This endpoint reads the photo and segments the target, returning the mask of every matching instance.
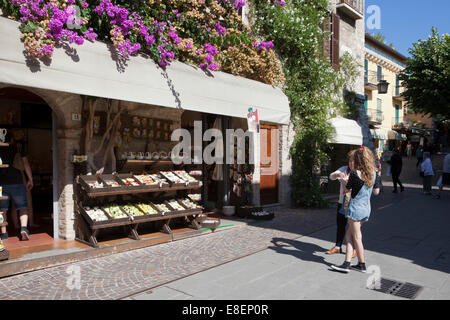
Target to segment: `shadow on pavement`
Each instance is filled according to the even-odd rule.
[[[274,245],[267,248],[273,250],[276,252],[282,254],[288,254],[293,256],[303,261],[307,261],[319,263],[326,265],[330,268],[331,264],[325,261],[323,257],[315,255],[316,252],[322,252],[327,250],[320,246],[313,244],[297,240],[282,238],[273,238],[272,242]]]

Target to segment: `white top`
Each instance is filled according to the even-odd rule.
[[[421,171],[425,172],[424,173],[424,176],[434,176],[434,172],[432,167],[432,163],[430,158],[426,158],[421,164]]]
[[[337,174],[342,173],[345,175],[345,179],[344,177],[345,182],[348,181],[350,170],[348,166],[343,166],[339,168],[339,169],[329,175],[330,180],[337,180]],[[342,204],[343,202],[344,192],[344,188],[346,183],[342,183],[341,181],[340,186],[340,190],[339,199],[338,203]]]
[[[447,154],[445,158],[444,159],[443,172],[446,173],[450,173],[450,154]]]

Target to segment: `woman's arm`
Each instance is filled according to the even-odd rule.
[[[24,157],[22,158],[23,162],[26,175],[27,173],[28,181],[26,186],[28,190],[31,190],[33,187],[33,180],[31,168],[28,161],[27,157]]]

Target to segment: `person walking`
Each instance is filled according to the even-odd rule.
[[[407,158],[409,161],[412,157],[412,146],[410,141],[408,141],[408,143],[406,147],[407,157]]]
[[[402,158],[400,154],[398,149],[394,149],[393,152],[391,159],[387,161],[388,163],[391,167],[391,172],[394,188],[393,193],[398,193],[397,188],[397,183],[400,187],[400,191],[403,192],[404,188],[399,178],[400,175],[402,170]]]
[[[334,181],[339,179],[340,185],[340,191],[337,209],[336,220],[337,228],[336,237],[336,241],[335,246],[325,253],[328,254],[343,253],[342,249],[342,245],[344,240],[346,230],[347,222],[347,218],[340,211],[342,207],[344,198],[344,193],[345,185],[348,179],[350,173],[350,169],[348,165],[341,167],[334,172],[330,174],[329,178]],[[353,253],[356,255],[356,252]]]
[[[450,186],[450,154],[447,154],[444,159],[443,168],[442,181],[439,187],[439,190],[437,195],[436,196],[437,199],[440,199],[440,197],[442,190],[444,186]]]
[[[372,151],[366,147],[362,147],[352,154],[349,164],[351,170],[348,182],[345,188],[345,192],[351,192],[351,196],[348,208],[345,212],[345,215],[348,220],[349,227],[346,234],[346,240],[347,242],[345,262],[341,265],[332,265],[331,269],[341,272],[348,273],[351,268],[362,272],[366,272],[364,252],[361,229],[362,224],[369,220],[371,209],[370,199],[373,192],[377,196],[380,191],[380,177],[376,174],[375,167],[375,160]],[[354,248],[356,250],[358,261],[358,265],[350,265]]]
[[[432,177],[434,176],[434,172],[432,167],[432,163],[430,157],[430,153],[428,152],[424,152],[423,155],[424,159],[421,165],[421,175],[423,175],[423,191],[425,195],[431,195],[432,185]]]
[[[23,151],[19,151],[13,137],[8,132],[10,143],[8,147],[0,149],[0,156],[2,160],[9,164],[9,167],[0,169],[0,180],[2,184],[4,194],[9,198],[5,200],[0,200],[0,212],[4,212],[5,217],[10,205],[10,201],[12,201],[17,211],[19,211],[21,228],[20,230],[21,240],[29,240],[29,232],[27,228],[28,220],[28,212],[27,189],[30,190],[33,188],[33,182],[31,169],[27,158]],[[19,166],[16,162],[21,161],[28,179],[25,187],[21,172],[17,167]],[[6,231],[6,227],[1,227],[1,232],[0,239],[4,240],[8,239],[8,235]]]
[[[416,157],[417,159],[416,168],[422,163],[423,159],[423,147],[419,145],[416,151]]]

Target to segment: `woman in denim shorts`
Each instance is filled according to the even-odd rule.
[[[350,268],[362,272],[366,272],[362,239],[361,227],[363,223],[368,221],[371,211],[370,199],[373,191],[375,195],[379,194],[381,184],[380,177],[376,173],[375,159],[371,150],[366,147],[361,147],[360,149],[351,151],[349,155],[349,165],[351,170],[345,191],[351,193],[349,204],[347,209],[343,212],[348,220],[349,227],[346,234],[347,245],[345,262],[341,266],[332,265],[331,268],[338,271],[348,273]],[[352,258],[353,249],[355,249],[358,257],[358,264],[350,266],[350,262]]]

